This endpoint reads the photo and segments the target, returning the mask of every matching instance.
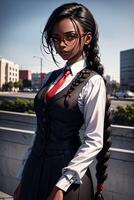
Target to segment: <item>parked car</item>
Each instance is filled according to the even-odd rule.
[[[130,98],[134,98],[134,92],[132,92],[128,90],[128,91],[125,92],[125,96],[123,97]]]
[[[126,91],[120,91],[115,93],[115,97],[118,98],[134,98],[134,93],[128,90]]]
[[[32,89],[30,88],[23,88],[23,92],[32,92]]]
[[[115,93],[115,97],[118,98],[125,98],[125,92],[121,91],[119,91]]]

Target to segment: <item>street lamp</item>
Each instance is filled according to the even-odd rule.
[[[41,59],[40,60],[40,85],[42,86],[43,77],[42,74],[42,64],[43,60],[42,57],[36,56],[32,56],[35,58]]]

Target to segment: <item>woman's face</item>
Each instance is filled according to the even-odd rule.
[[[68,18],[66,18],[60,21],[55,24],[52,31],[51,36],[52,45],[54,45],[56,52],[65,60],[69,60],[67,61],[71,64],[82,59],[83,57],[83,52],[84,44],[86,43],[90,43],[91,39],[91,34],[89,33],[84,33],[83,29],[80,24],[79,22],[75,21],[75,23],[74,23]],[[77,28],[76,26],[77,24]]]

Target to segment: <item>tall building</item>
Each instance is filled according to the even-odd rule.
[[[130,50],[125,50],[120,52],[120,82],[122,90],[126,90],[130,89],[130,90],[134,91],[134,49],[128,49]]]
[[[43,83],[43,82],[45,78],[46,73],[45,75],[45,73],[39,74],[41,73],[32,73],[32,88],[35,90],[40,88]]]
[[[14,62],[7,60],[3,58],[0,58],[0,90],[2,90],[3,85],[6,83],[11,82],[9,81],[15,82],[19,81],[19,65],[14,63]]]
[[[31,70],[19,70],[19,79],[24,80],[32,80],[32,74]]]

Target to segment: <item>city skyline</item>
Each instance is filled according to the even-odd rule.
[[[4,58],[12,61],[20,65],[22,69],[26,68],[35,72],[40,72],[40,60],[32,56],[38,56],[43,58],[43,72],[47,72],[52,70],[56,67],[53,62],[50,55],[43,56],[40,49],[41,31],[42,31],[47,20],[53,10],[58,6],[64,3],[73,2],[63,0],[55,2],[54,0],[49,1],[41,0],[37,1],[33,0],[28,0],[30,1],[23,0],[23,2],[15,0],[14,1],[6,0],[0,0],[1,5],[0,10],[0,24],[1,28],[0,35],[0,56]],[[110,75],[112,79],[119,81],[120,61],[120,51],[134,48],[134,26],[133,22],[134,14],[133,12],[134,8],[134,1],[129,0],[125,2],[120,0],[116,1],[115,0],[111,1],[102,0],[101,2],[98,0],[95,1],[91,0],[85,0],[76,2],[82,3],[90,9],[94,16],[96,20],[99,27],[100,39],[99,43],[102,63],[105,67],[105,74]],[[63,65],[62,61],[60,66]]]

